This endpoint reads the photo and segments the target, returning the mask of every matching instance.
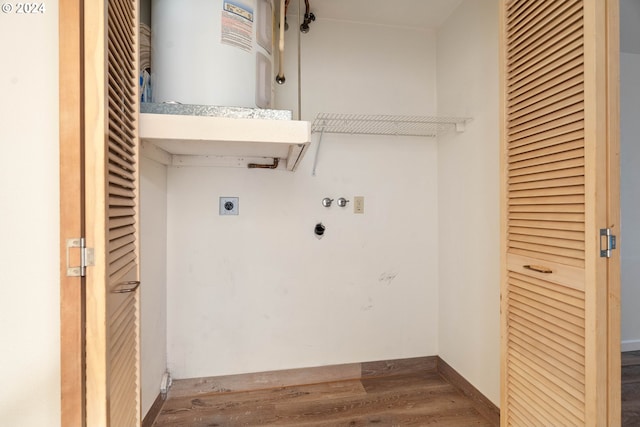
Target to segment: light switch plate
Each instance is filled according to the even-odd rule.
[[[239,197],[220,197],[219,206],[219,215],[239,215]]]

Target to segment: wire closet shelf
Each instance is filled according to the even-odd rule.
[[[318,113],[312,125],[312,133],[362,134],[367,135],[417,136],[435,137],[446,132],[453,130],[460,132],[464,131],[465,126],[472,118],[460,117],[410,116],[392,115],[375,115],[328,113]]]

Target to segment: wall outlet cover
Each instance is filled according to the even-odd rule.
[[[219,202],[219,215],[239,215],[239,197],[220,197]]]
[[[354,205],[353,203],[354,209],[354,213],[359,214],[364,214],[364,196],[355,196],[354,199]]]

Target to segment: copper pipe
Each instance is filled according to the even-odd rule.
[[[279,163],[279,159],[277,158],[273,158],[273,164],[269,165],[270,164],[262,164],[250,163],[248,164],[248,168],[270,169],[275,169],[278,167]]]
[[[300,31],[303,33],[307,33],[309,30],[309,26],[310,22],[315,21],[316,17],[315,16],[311,11],[310,13],[310,7],[309,0],[305,0],[305,9],[304,20],[302,24],[300,26]]]

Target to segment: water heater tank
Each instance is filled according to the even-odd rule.
[[[273,0],[152,0],[152,81],[154,102],[177,102],[185,104],[192,104],[267,108],[271,108],[273,92],[273,25],[274,19]]]

